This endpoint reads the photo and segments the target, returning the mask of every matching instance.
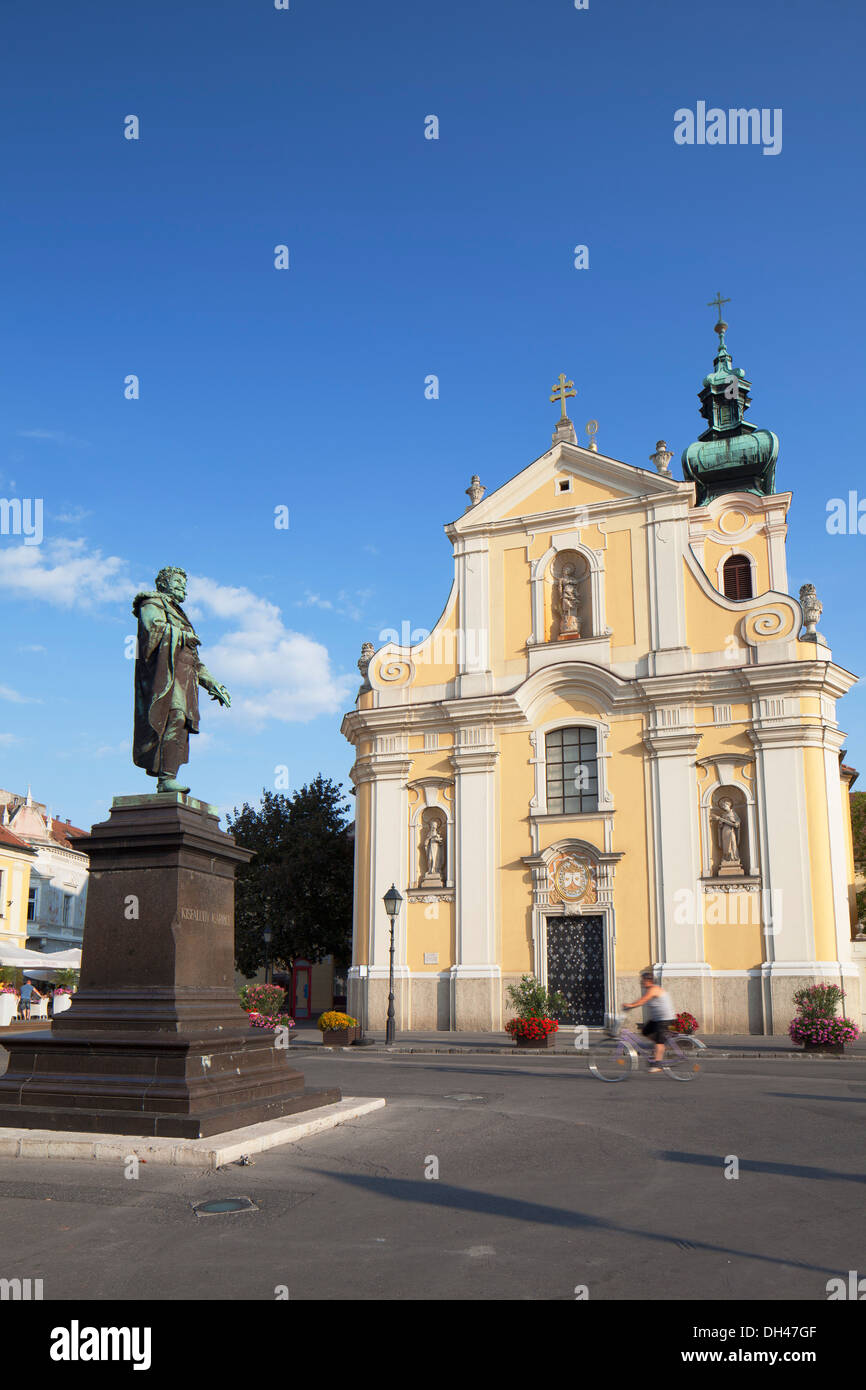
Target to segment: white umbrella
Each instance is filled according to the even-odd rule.
[[[30,966],[42,970],[48,970],[52,972],[57,969],[81,969],[81,949],[73,949],[54,953],[35,951],[9,945],[0,945],[0,965],[18,967],[30,973]]]

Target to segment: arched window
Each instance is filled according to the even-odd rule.
[[[552,731],[546,735],[546,800],[548,813],[576,813],[598,810],[598,777],[597,736],[595,728],[579,727],[568,727]]]
[[[723,590],[726,597],[735,600],[741,600],[753,597],[751,569],[751,565],[747,556],[740,554],[729,557],[725,562],[723,568]]]

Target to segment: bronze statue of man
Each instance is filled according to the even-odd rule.
[[[186,596],[186,571],[173,567],[164,567],[156,577],[156,590],[139,593],[133,601],[133,612],[138,620],[137,658],[135,668],[135,696],[133,762],[158,779],[157,792],[189,792],[189,788],[177,782],[177,771],[189,758],[189,733],[199,733],[198,684],[225,707],[231,703],[228,691],[214,679],[197,655],[200,641],[181,605]]]

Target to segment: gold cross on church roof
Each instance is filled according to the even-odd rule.
[[[550,399],[551,403],[555,403],[559,399],[561,403],[561,420],[568,419],[566,408],[566,399],[570,397],[575,397],[577,393],[574,389],[574,385],[573,381],[567,381],[565,375],[561,373],[558,379],[558,383],[554,385]]]

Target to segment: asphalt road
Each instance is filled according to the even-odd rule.
[[[866,1267],[862,1214],[866,1061],[715,1060],[689,1085],[642,1073],[618,1086],[597,1082],[578,1058],[537,1056],[527,1059],[337,1054],[302,1059],[308,1084],[339,1085],[347,1096],[385,1095],[386,1109],[309,1140],[256,1156],[253,1164],[209,1173],[143,1165],[136,1180],[110,1164],[0,1160],[0,1277],[43,1278],[45,1299],[273,1300],[281,1285],[295,1299],[573,1300],[582,1285],[591,1299],[827,1300],[827,1279]],[[193,1201],[236,1195],[252,1197],[259,1210],[201,1218],[191,1210]]]

